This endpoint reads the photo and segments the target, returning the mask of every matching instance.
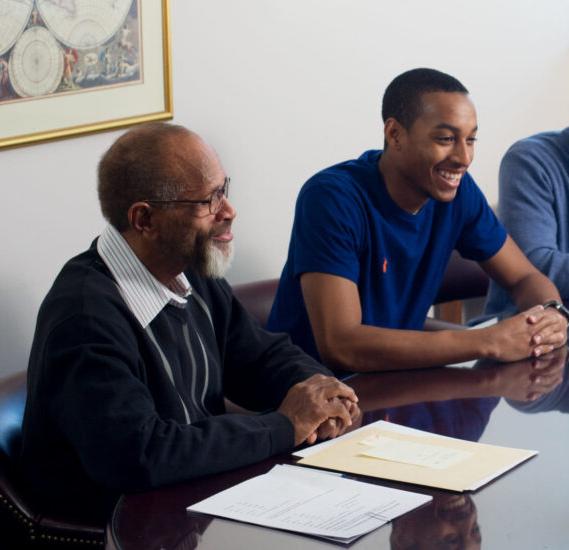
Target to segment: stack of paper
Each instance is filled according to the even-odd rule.
[[[294,466],[278,465],[266,474],[253,478],[189,507],[188,511],[199,512],[264,526],[316,536],[344,543],[348,543],[393,519],[431,500],[430,496],[393,489],[346,479],[338,475]]]
[[[386,422],[380,421],[354,431],[335,440],[306,449],[294,454],[303,457],[299,464],[368,476],[458,491],[475,490],[534,455],[538,452],[477,443],[438,435]]]

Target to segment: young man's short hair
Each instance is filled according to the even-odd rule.
[[[383,96],[382,109],[382,117],[384,122],[389,118],[395,118],[404,128],[409,129],[422,112],[422,104],[421,99],[424,94],[436,92],[454,92],[468,94],[468,90],[455,78],[445,73],[430,68],[417,68],[405,72],[396,77],[387,87]]]

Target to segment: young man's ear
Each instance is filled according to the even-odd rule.
[[[393,149],[400,150],[401,148],[400,141],[402,137],[404,130],[403,126],[394,118],[390,117],[385,121],[384,126],[384,135],[385,143],[388,147]]]

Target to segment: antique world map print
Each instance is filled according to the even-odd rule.
[[[105,87],[132,84],[142,80],[142,64],[140,12],[139,0],[0,0],[0,103],[10,103],[62,94],[82,93]]]

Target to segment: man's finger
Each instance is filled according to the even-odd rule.
[[[348,411],[345,407],[340,400],[332,400],[327,403],[326,409],[327,413],[330,418],[336,417],[346,426],[352,426],[352,419]]]
[[[336,420],[333,418],[329,418],[320,425],[317,431],[318,439],[327,439],[335,437],[336,425]]]
[[[306,443],[310,445],[314,444],[316,442],[317,438],[317,433],[318,432],[314,431],[306,438]]]
[[[315,380],[312,382],[313,378],[310,378],[307,382],[315,384],[317,388],[321,391],[325,399],[331,399],[335,397],[344,398],[357,403],[358,399],[353,389],[340,381],[332,377],[328,377],[324,380]]]
[[[535,324],[544,316],[545,310],[542,305],[537,305],[523,312],[526,317],[527,322],[531,324]]]
[[[553,345],[542,345],[535,347],[532,353],[533,357],[538,357],[542,355],[544,355],[551,352],[555,349]]]

